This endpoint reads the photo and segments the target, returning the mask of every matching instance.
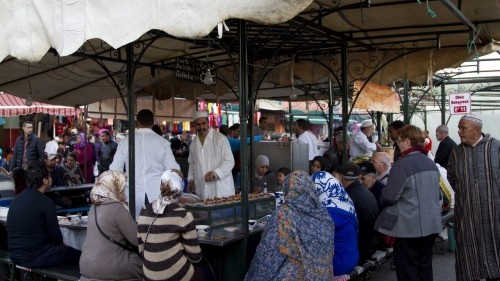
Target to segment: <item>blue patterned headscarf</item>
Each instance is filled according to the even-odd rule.
[[[345,211],[355,215],[355,208],[353,202],[350,198],[345,190],[337,179],[328,172],[320,171],[312,175],[312,180],[314,181],[316,192],[322,205],[327,208],[337,208]]]
[[[334,246],[333,241],[335,229],[334,224],[330,216],[320,202],[315,192],[315,187],[308,173],[298,170],[291,173],[285,178],[284,185],[285,204],[278,210],[278,240],[280,253],[286,256],[301,269],[298,277],[304,277],[303,280],[321,280],[328,276],[333,276],[333,269],[332,262]]]

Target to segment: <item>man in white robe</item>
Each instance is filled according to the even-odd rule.
[[[208,112],[198,111],[194,113],[194,123],[197,131],[197,135],[190,144],[188,161],[189,165],[188,180],[188,192],[195,192],[202,199],[210,199],[216,197],[220,198],[230,196],[235,194],[234,182],[232,175],[232,169],[235,163],[227,137],[213,129],[209,127]]]
[[[174,157],[168,141],[154,132],[151,128],[154,122],[154,115],[150,110],[144,109],[137,114],[137,127],[135,131],[135,212],[136,219],[145,204],[145,199],[147,194],[148,202],[151,202],[160,196],[160,191],[161,175],[168,169],[174,169],[180,172],[180,167]],[[109,170],[119,171],[123,172],[124,170],[128,171],[129,164],[128,161],[128,139],[124,138],[119,144]],[[127,197],[129,192],[127,187]]]

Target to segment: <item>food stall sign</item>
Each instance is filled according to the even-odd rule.
[[[208,85],[212,85],[216,84],[217,80],[217,66],[213,63],[187,58],[177,58],[176,61],[175,73],[175,77],[179,79],[202,84]]]
[[[464,93],[454,93],[449,95],[449,105],[450,115],[462,115],[471,113],[471,94],[470,92],[466,92]]]

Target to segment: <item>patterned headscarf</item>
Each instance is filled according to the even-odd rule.
[[[158,199],[153,200],[152,205],[153,212],[156,214],[163,214],[165,207],[170,204],[177,201],[178,197],[182,194],[183,186],[183,181],[181,177],[180,177],[178,173],[172,170],[167,170],[161,175],[160,195]]]
[[[122,203],[128,210],[128,206],[124,190],[125,186],[125,177],[122,172],[114,171],[105,171],[97,178],[95,184],[90,193],[90,197],[92,204],[97,205],[103,203],[106,199],[110,199]]]
[[[355,215],[355,208],[353,202],[350,198],[345,190],[342,186],[340,182],[332,175],[327,172],[321,171],[313,174],[312,179],[314,182],[316,188],[316,192],[322,205],[327,208],[337,208],[345,211]]]
[[[304,280],[321,280],[325,276],[333,276],[333,265],[332,265],[334,242],[333,240],[335,228],[332,219],[320,202],[315,192],[315,187],[308,173],[298,170],[291,173],[285,178],[284,187],[285,202],[278,212],[278,234],[279,252],[286,256],[301,269]]]
[[[75,146],[78,149],[83,148],[86,144],[86,138],[84,133],[83,132],[79,132],[81,133],[78,133],[78,135],[81,139],[81,142],[80,143],[76,143]]]

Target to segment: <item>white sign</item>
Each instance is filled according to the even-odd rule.
[[[471,113],[471,95],[470,91],[465,93],[458,93],[450,94],[449,97],[449,106],[450,114],[453,115],[462,115]]]

